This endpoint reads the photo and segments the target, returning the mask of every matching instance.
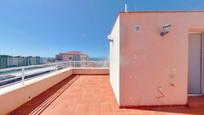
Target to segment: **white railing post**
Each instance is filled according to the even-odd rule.
[[[22,83],[24,86],[25,78],[25,69],[26,68],[22,67],[22,77],[21,75],[22,79]]]
[[[58,69],[58,64],[56,62],[55,67],[55,71],[59,70]]]
[[[66,62],[66,69],[68,66],[68,62]]]
[[[105,63],[104,66],[105,67],[109,66],[108,65],[107,60],[105,60],[104,63]]]

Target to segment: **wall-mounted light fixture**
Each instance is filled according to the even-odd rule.
[[[160,34],[162,37],[167,34],[171,31],[171,24],[165,24],[164,26],[163,24],[162,31]]]
[[[111,35],[108,35],[108,38],[109,42],[113,42],[113,39]]]

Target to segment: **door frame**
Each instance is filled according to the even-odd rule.
[[[201,36],[201,95],[204,95],[204,34],[202,31]]]
[[[200,89],[201,91],[200,92],[202,93],[198,94],[189,94],[188,92],[188,96],[200,96],[204,95],[204,32],[189,32],[188,35],[188,40],[189,38],[189,34],[192,34],[197,33],[201,34],[201,56],[200,54],[201,58],[201,61],[200,59],[201,65],[200,67],[201,71],[201,80],[200,83],[201,83],[200,87],[201,85]],[[188,61],[189,63],[189,58]],[[188,86],[189,88],[189,83]],[[189,54],[189,51],[188,52]]]

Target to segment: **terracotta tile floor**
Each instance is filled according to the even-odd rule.
[[[110,85],[108,76],[104,75],[83,75],[79,76],[77,75],[69,78],[48,90],[12,112],[9,114],[16,115],[27,115],[25,114],[35,115],[39,114],[46,115],[184,115],[189,114],[204,115],[204,97],[190,97],[189,99],[190,103],[190,107],[159,107],[155,108],[137,109],[119,109]]]

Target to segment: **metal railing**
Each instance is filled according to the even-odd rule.
[[[107,61],[69,61],[67,62],[61,62],[48,64],[36,65],[28,66],[16,67],[12,68],[0,69],[0,88],[10,85],[15,84],[21,82],[23,85],[26,79],[27,80],[37,77],[38,77],[45,74],[56,71],[66,68],[104,68],[109,67],[109,65]]]

